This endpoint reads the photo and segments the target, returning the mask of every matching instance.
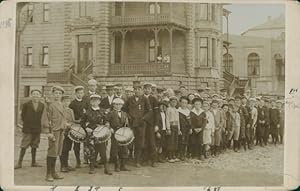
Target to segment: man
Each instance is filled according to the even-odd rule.
[[[141,164],[141,158],[142,150],[145,146],[145,135],[146,131],[145,127],[145,123],[143,119],[146,114],[151,110],[151,107],[149,102],[147,98],[143,96],[143,93],[141,83],[138,81],[134,81],[133,84],[134,92],[134,96],[129,97],[126,101],[123,107],[123,111],[127,112],[129,121],[129,126],[133,129],[135,137],[135,159],[136,165],[137,167],[141,167],[140,162]]]
[[[244,96],[245,96],[247,100],[249,100],[251,96],[251,90],[246,90],[245,94],[244,92]]]
[[[88,89],[89,89],[87,93],[83,98],[84,102],[86,103],[86,107],[84,108],[88,109],[90,106],[90,96],[96,94],[97,86],[97,81],[93,79],[92,79],[88,81]]]
[[[279,132],[280,140],[280,144],[283,144],[284,130],[284,122],[285,116],[284,105],[284,101],[280,100],[279,100],[275,103],[277,103],[277,107],[279,111],[280,115],[280,121],[279,119],[280,125]]]
[[[244,148],[245,151],[246,149],[246,137],[245,133],[246,129],[246,124],[245,120],[247,117],[248,113],[247,109],[241,106],[241,98],[240,96],[236,96],[235,99],[235,105],[238,109],[238,111],[240,118],[240,128],[239,139],[237,143],[238,149],[240,149],[240,145],[243,144]]]
[[[225,98],[228,98],[228,94],[227,89],[223,88],[224,89],[220,89],[221,96]]]
[[[246,150],[248,145],[248,149],[253,149],[251,148],[250,137],[250,118],[249,107],[247,105],[247,98],[244,96],[242,96],[241,99],[240,109],[239,110],[241,121],[243,120],[244,122],[244,130],[242,124],[241,126],[241,134],[240,139],[241,137],[241,143],[243,144],[244,148],[244,150]]]
[[[40,142],[41,125],[41,121],[44,110],[44,106],[40,101],[41,95],[41,91],[37,89],[33,89],[30,94],[31,96],[31,100],[23,105],[21,116],[23,123],[23,128],[22,130],[23,134],[21,144],[21,149],[18,163],[15,167],[15,169],[23,168],[22,167],[22,163],[26,150],[30,145],[31,147],[32,162],[31,165],[33,167],[40,167],[40,165],[36,163],[36,152]]]
[[[276,104],[275,100],[273,100],[271,101],[272,107],[270,110],[270,128],[272,137],[272,141],[275,146],[278,142],[278,138],[280,125],[280,113],[277,107],[276,108]]]
[[[115,98],[121,98],[124,102],[126,100],[126,96],[124,95],[123,94],[123,85],[119,83],[120,84],[116,84],[114,87],[115,91]]]
[[[152,167],[156,167],[155,162],[156,157],[155,142],[155,132],[159,131],[158,124],[158,119],[159,111],[158,102],[156,98],[152,95],[151,96],[152,88],[152,84],[148,83],[144,83],[144,97],[149,100],[151,111],[146,114],[144,118],[146,127],[146,131],[145,135],[146,139],[145,146],[145,154],[147,154],[146,159],[150,159]]]
[[[266,127],[268,123],[268,112],[265,106],[264,100],[262,99],[261,98],[258,102],[258,108],[257,106],[258,116],[256,132],[256,145],[258,145],[263,146],[265,131]]]
[[[199,88],[201,89],[198,89],[198,93],[199,93],[201,99],[205,98],[204,97],[204,95],[205,93],[203,88]]]
[[[254,98],[250,98],[249,101],[249,110],[250,116],[249,120],[250,128],[250,145],[253,145],[254,141],[254,134],[255,130],[257,123],[256,125],[257,119],[257,110],[255,106],[256,102],[256,99]]]
[[[266,116],[267,122],[265,127],[265,131],[263,136],[263,140],[265,147],[268,143],[270,132],[270,110],[272,106],[271,107],[270,100],[266,98],[265,97],[264,103],[265,101],[265,107],[264,105],[266,112]]]
[[[56,179],[63,179],[63,177],[59,176],[56,172],[55,170],[56,162],[57,157],[61,155],[62,151],[64,136],[65,129],[67,123],[65,115],[65,111],[62,104],[61,100],[64,93],[64,89],[62,87],[58,86],[53,86],[52,91],[54,98],[54,102],[50,103],[49,107],[47,111],[48,115],[47,116],[49,124],[44,126],[47,127],[42,130],[47,133],[48,133],[48,142],[47,162],[47,166],[46,181],[51,182],[53,182],[55,178]]]
[[[106,110],[106,112],[109,112],[112,108],[112,102],[115,97],[115,93],[114,86],[112,85],[106,85],[106,91],[108,95],[106,96],[108,97],[106,97],[101,100],[100,107],[101,108]]]
[[[155,97],[157,98],[158,91],[157,90],[157,85],[156,84],[152,84],[151,90],[152,88],[151,94]]]

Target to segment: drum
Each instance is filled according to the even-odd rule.
[[[83,142],[84,142],[87,136],[86,131],[79,125],[81,124],[72,124],[68,133],[68,137],[73,141],[78,143]]]
[[[98,126],[94,129],[93,134],[96,143],[103,143],[108,141],[111,137],[111,131],[108,126],[102,125],[96,125]]]
[[[132,130],[128,127],[123,127],[119,129],[115,132],[114,136],[120,146],[125,146],[130,144],[134,139],[134,135]]]

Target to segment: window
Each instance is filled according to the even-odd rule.
[[[115,53],[114,51],[115,55],[114,55],[115,57],[115,63],[121,63],[121,44],[122,38],[121,36],[117,36],[116,34],[115,39]]]
[[[260,65],[259,61],[260,63],[259,57],[257,53],[250,53],[248,56],[248,76],[259,76]]]
[[[44,22],[48,22],[49,20],[49,14],[50,10],[49,5],[48,3],[44,3],[44,7],[43,8],[44,10],[43,14],[44,12],[43,17]]]
[[[24,86],[24,97],[29,97],[30,95],[30,86]]]
[[[33,4],[29,4],[28,6],[27,15],[30,23],[34,22],[33,21],[33,11],[34,5]]]
[[[275,54],[274,59],[275,59],[276,69],[276,75],[281,77],[284,76],[285,76],[285,67],[284,60],[280,54]]]
[[[216,49],[217,43],[216,45],[216,40],[214,37],[212,40],[212,66],[215,67],[216,67],[216,55],[217,47]]]
[[[32,66],[32,47],[27,47],[26,52],[27,50],[26,55],[26,66]]]
[[[160,14],[161,10],[159,9],[161,8],[159,3],[150,3],[149,6],[149,14],[156,14],[154,13],[159,14]]]
[[[224,69],[226,72],[233,73],[233,59],[232,55],[231,55],[227,53],[223,55],[223,59]]]
[[[208,66],[208,38],[200,38],[199,43],[200,47],[199,45],[199,52],[200,66]]]
[[[42,50],[42,65],[44,66],[48,66],[49,62],[49,50],[48,46],[44,46]]]
[[[156,58],[155,53],[155,40],[153,39],[152,38],[149,42],[149,62],[154,62],[155,60],[155,56]]]
[[[121,16],[122,10],[122,2],[115,2],[115,16]]]
[[[199,10],[198,8],[199,14],[199,19],[202,20],[208,20],[208,4],[206,3],[200,3],[199,6]]]
[[[85,2],[79,2],[79,16],[82,17],[86,17],[87,15],[87,3]]]

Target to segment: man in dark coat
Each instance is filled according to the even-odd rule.
[[[135,81],[133,84],[134,92],[134,96],[129,97],[125,103],[123,107],[123,111],[127,112],[129,121],[129,125],[132,129],[134,131],[135,139],[135,158],[136,166],[141,168],[140,164],[141,160],[142,149],[145,148],[145,124],[144,117],[151,109],[151,107],[148,99],[145,97],[143,95],[142,87],[139,81]]]
[[[158,119],[159,111],[158,102],[156,98],[151,94],[152,90],[152,84],[148,83],[144,83],[144,97],[149,101],[151,109],[151,111],[146,114],[144,119],[146,124],[146,129],[145,136],[146,140],[145,141],[145,146],[144,155],[146,162],[149,158],[150,159],[152,168],[153,167],[155,167],[156,152],[155,139],[155,132],[159,131],[158,124]]]
[[[26,150],[31,145],[32,162],[31,166],[34,167],[40,167],[40,165],[36,163],[36,152],[40,142],[41,126],[42,122],[41,124],[42,117],[44,110],[44,104],[40,102],[41,92],[40,90],[34,89],[32,90],[31,91],[31,100],[23,105],[21,116],[23,123],[23,130],[22,128],[23,135],[21,143],[21,149],[19,157],[18,163],[15,167],[15,169],[23,168],[22,167],[22,163]]]
[[[86,111],[90,106],[90,96],[96,94],[97,90],[97,81],[94,79],[92,79],[88,81],[88,90],[89,88],[88,92],[84,95],[83,99],[86,105],[86,107],[85,105]]]
[[[272,108],[270,110],[270,127],[272,138],[272,142],[276,145],[278,141],[279,137],[277,136],[279,136],[280,120],[280,112],[276,106],[276,104],[275,100],[272,100],[271,105],[272,103]]]
[[[257,134],[256,145],[260,144],[260,146],[263,146],[265,131],[268,124],[268,110],[265,106],[264,100],[262,98],[259,102],[258,108],[257,109],[258,113],[257,128],[256,127]]]
[[[114,86],[112,85],[107,85],[106,87],[107,95],[108,93],[107,97],[106,97],[102,99],[100,104],[100,108],[105,109],[107,113],[112,109],[112,102],[115,97],[114,92]]]

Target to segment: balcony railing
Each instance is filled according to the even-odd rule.
[[[70,82],[70,78],[71,72],[67,71],[65,72],[48,72],[47,75],[47,83],[57,83],[66,84]]]
[[[170,64],[166,63],[156,63],[158,64],[152,63],[146,63],[144,64],[111,64],[110,67],[110,75],[136,75],[140,74],[145,75],[159,75],[168,74],[170,71]]]
[[[175,15],[171,17],[169,16],[171,15],[162,14],[158,14],[160,15],[155,15],[135,16],[113,16],[111,21],[111,25],[114,26],[137,26],[142,25],[159,24],[163,24],[174,23],[179,25],[186,26],[186,21],[184,17],[179,17]]]

